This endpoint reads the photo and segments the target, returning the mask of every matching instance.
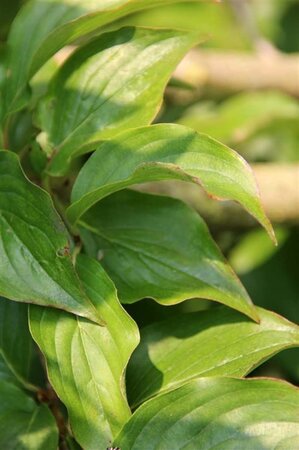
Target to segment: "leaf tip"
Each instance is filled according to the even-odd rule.
[[[252,320],[258,324],[262,323],[259,315],[257,309],[253,303],[251,303],[251,305],[250,312],[246,314],[252,319]]]
[[[275,246],[278,246],[278,243],[274,229],[270,221],[264,212],[264,219],[261,223],[266,231],[271,240]]]

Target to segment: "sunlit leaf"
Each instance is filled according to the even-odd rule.
[[[116,134],[127,129],[149,124],[158,112],[165,86],[172,72],[187,50],[199,40],[197,34],[180,31],[136,28],[129,27],[101,35],[77,50],[65,63],[54,79],[48,96],[41,104],[39,114],[39,125],[43,131],[42,136],[52,150],[52,158],[48,171],[53,175],[60,175],[66,172],[72,158],[94,148],[96,141],[111,138]]]
[[[87,35],[93,31],[131,13],[145,9],[163,5],[176,3],[180,0],[141,0],[36,0],[27,2],[18,14],[11,28],[8,42],[10,49],[10,54],[8,64],[9,74],[4,92],[6,106],[4,115],[17,110],[24,106],[28,100],[29,94],[26,90],[26,85],[29,80],[50,57],[64,46],[72,43],[79,38]],[[190,0],[196,2],[201,0]]]
[[[141,333],[141,343],[135,351],[128,367],[127,376],[127,382],[129,399],[133,406],[141,403],[148,398],[159,393],[175,388],[193,378],[208,376],[244,376],[264,361],[280,351],[292,347],[299,346],[299,327],[277,315],[266,310],[258,309],[260,320],[259,324],[253,322],[236,312],[226,308],[220,307],[206,311],[184,314],[145,327]]]
[[[288,238],[277,252],[262,265],[242,275],[242,279],[257,304],[265,308],[271,309],[299,325],[299,294],[298,273],[299,231],[295,228],[291,232]],[[299,383],[299,349],[292,349],[281,353],[275,357],[275,362],[279,364],[281,371],[287,375],[293,380]]]
[[[192,450],[196,449],[205,450],[230,450],[234,449],[251,450],[270,450],[274,449],[287,450],[299,448],[299,391],[293,386],[283,382],[263,379],[242,380],[225,378],[215,378],[211,377],[192,381],[175,390],[148,401],[137,410],[116,439],[114,445],[119,447],[123,450],[162,450],[177,449]]]
[[[82,169],[73,188],[72,197],[73,203],[68,211],[68,216],[73,222],[77,219],[90,207],[102,198],[125,187],[138,183],[166,179],[178,179],[199,184],[213,197],[238,201],[245,208],[266,228],[273,239],[273,230],[262,208],[258,191],[254,177],[250,168],[244,160],[235,152],[229,148],[209,137],[182,126],[170,124],[162,124],[138,129],[121,134],[116,138],[101,145],[98,149],[90,158]]]
[[[89,450],[96,450],[108,447],[109,443],[122,426],[129,418],[131,413],[126,398],[124,382],[124,372],[130,356],[137,344],[139,339],[138,330],[134,322],[124,311],[118,301],[114,285],[101,267],[99,263],[85,256],[79,256],[77,267],[81,279],[88,294],[106,325],[101,326],[67,313],[34,306],[30,307],[30,325],[32,334],[45,356],[50,380],[56,392],[68,409],[72,429],[78,442],[85,448]]]

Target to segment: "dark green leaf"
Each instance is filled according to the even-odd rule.
[[[188,49],[198,41],[198,36],[192,33],[168,30],[138,29],[130,27],[101,35],[76,51],[65,63],[54,78],[48,97],[41,104],[39,114],[39,124],[43,132],[39,138],[40,141],[44,140],[53,152],[49,170],[52,175],[60,175],[65,173],[72,158],[94,148],[96,141],[111,138],[116,134],[127,129],[149,124],[157,114],[165,86],[173,70]]]
[[[34,400],[24,393],[23,391],[13,384],[0,380],[0,448],[4,450],[56,450],[58,443],[58,432],[54,418],[46,405],[37,405]]]
[[[224,378],[204,378],[192,381],[177,389],[148,401],[138,409],[123,429],[114,444],[124,450],[168,450],[173,449],[196,450],[274,450],[290,450],[299,448],[299,390],[284,382],[262,379],[243,380]]]
[[[0,151],[0,295],[13,300],[32,303],[64,309],[100,322],[98,314],[93,305],[84,292],[71,261],[67,232],[60,218],[54,209],[51,199],[47,193],[30,182],[25,176],[20,166],[18,158],[14,153],[6,151]]]
[[[25,387],[31,389],[35,389],[32,383],[33,370],[41,372],[41,368],[37,363],[34,343],[30,334],[28,326],[28,306],[24,304],[19,303],[0,298],[0,353],[3,363],[3,372],[0,368],[0,372],[10,374],[9,379],[15,381],[19,382]]]
[[[68,409],[72,429],[77,440],[83,447],[89,450],[95,450],[104,449],[129,418],[131,413],[126,399],[124,383],[124,372],[130,356],[138,343],[139,337],[138,330],[134,322],[124,311],[118,301],[114,285],[101,267],[99,263],[85,256],[78,256],[78,272],[86,290],[106,325],[101,327],[84,319],[66,313],[34,306],[30,307],[30,326],[32,334],[45,356],[50,381],[58,395]]]
[[[232,270],[225,260],[211,237],[205,224],[197,213],[178,200],[123,190],[105,199],[86,213],[80,224],[82,228],[81,234],[87,250],[94,257],[102,258],[102,263],[116,284],[121,300],[126,303],[131,303],[146,297],[151,297],[163,304],[170,305],[189,298],[199,297],[218,301],[238,310],[255,319],[258,317],[249,297]]]
[[[176,388],[192,378],[207,376],[244,376],[264,361],[280,351],[292,347],[299,346],[299,327],[271,312],[258,308],[260,323],[254,323],[238,313],[226,308],[221,307],[202,312],[185,314],[145,327],[141,334],[141,343],[135,351],[128,367],[127,376],[127,381],[129,399],[134,407],[148,398],[161,392]]]
[[[74,186],[72,194],[73,205],[69,208],[68,215],[70,219],[74,221],[100,199],[127,186],[148,181],[167,179],[179,179],[200,184],[213,197],[235,200],[245,207],[266,229],[271,237],[274,238],[273,230],[262,208],[258,191],[254,177],[250,168],[243,159],[237,153],[220,143],[205,135],[201,135],[190,129],[182,126],[170,124],[163,124],[133,130],[122,134],[116,138],[101,145],[83,167]]]

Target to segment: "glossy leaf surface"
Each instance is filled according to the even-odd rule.
[[[56,450],[58,443],[58,432],[55,420],[50,411],[46,405],[38,405],[34,400],[13,384],[0,379],[0,448],[10,450],[16,449],[19,450]]]
[[[5,86],[4,94],[6,106],[4,114],[18,109],[25,105],[29,94],[26,95],[26,85],[29,80],[50,57],[63,47],[86,35],[95,30],[131,13],[144,9],[178,2],[180,0],[156,0],[149,2],[145,0],[56,0],[35,0],[27,3],[22,9],[13,23],[9,38],[10,56],[8,64],[10,75]],[[47,21],[43,20],[47,16]]]
[[[66,313],[34,306],[30,308],[30,325],[32,334],[45,356],[50,381],[58,395],[68,409],[72,429],[76,438],[82,447],[92,450],[108,447],[111,440],[129,418],[131,413],[126,399],[123,376],[129,357],[139,341],[138,330],[134,322],[124,311],[118,301],[114,285],[104,272],[99,263],[85,256],[79,256],[77,266],[79,275],[90,298],[107,324],[102,327],[86,320]]]
[[[127,383],[129,399],[133,406],[141,403],[146,399],[164,391],[176,388],[190,379],[205,376],[233,376],[240,377],[244,376],[264,361],[280,351],[292,347],[299,347],[299,327],[277,315],[261,308],[257,309],[260,319],[259,324],[253,322],[236,312],[226,308],[221,307],[202,312],[188,313],[153,324],[144,328],[141,333],[141,343],[135,351],[128,367],[127,376]]]
[[[76,51],[65,63],[54,79],[48,96],[41,104],[38,123],[45,134],[45,140],[53,152],[49,170],[52,175],[61,175],[65,173],[72,158],[94,148],[96,141],[111,138],[116,134],[127,129],[149,124],[158,112],[164,89],[172,72],[187,50],[199,41],[196,34],[179,31],[151,29],[129,27],[101,35]]]
[[[15,154],[7,151],[0,151],[0,294],[5,297],[16,301],[33,303],[65,309],[96,321],[100,321],[96,310],[82,289],[79,279],[72,264],[69,249],[68,234],[60,218],[54,208],[50,197],[47,193],[30,182],[25,176],[19,164],[19,160]]]
[[[138,409],[124,428],[114,444],[124,450],[162,450],[177,449],[192,450],[196,449],[205,450],[270,450],[274,449],[285,450],[295,449],[299,447],[299,390],[291,385],[283,382],[263,379],[242,380],[225,378],[202,378],[190,382],[175,390],[157,397],[147,402]]]
[[[102,198],[127,186],[143,182],[167,179],[179,179],[200,184],[212,197],[235,200],[248,210],[267,230],[273,238],[273,230],[262,208],[257,187],[252,171],[245,161],[235,152],[222,144],[209,137],[182,126],[169,124],[163,124],[130,131],[121,135],[117,138],[103,144],[99,148],[90,158],[80,172],[73,189],[72,198],[73,204],[69,209],[69,216],[71,220],[75,220],[91,206]]]
[[[255,319],[258,317],[249,297],[234,273],[223,257],[210,235],[204,222],[194,211],[178,200],[134,192],[125,190],[106,198],[88,212],[80,223],[82,230],[81,234],[87,251],[91,256],[101,258],[102,263],[116,284],[122,302],[131,303],[146,297],[150,297],[165,305],[174,304],[189,298],[199,297],[218,301],[238,310]]]

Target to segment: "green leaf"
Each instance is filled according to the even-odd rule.
[[[8,63],[9,73],[4,92],[5,93],[6,113],[12,112],[24,106],[28,98],[25,89],[29,80],[51,56],[63,47],[88,34],[95,30],[131,13],[152,7],[175,3],[180,0],[141,0],[94,0],[35,0],[27,3],[17,16],[12,26],[8,42],[10,49],[10,58]]]
[[[166,450],[173,449],[196,450],[230,450],[234,449],[251,450],[287,450],[299,448],[299,390],[285,382],[262,379],[243,380],[220,378],[204,378],[192,381],[177,389],[148,401],[138,409],[115,440],[115,444],[123,450]]]
[[[214,137],[231,145],[239,143],[247,139],[254,134],[260,129],[265,127],[276,119],[298,118],[299,109],[298,102],[290,96],[277,92],[267,91],[269,92],[251,92],[241,93],[230,97],[216,108],[206,112],[202,110],[202,103],[197,104],[188,109],[179,121],[183,125],[189,126],[201,132],[210,134]]]
[[[299,229],[295,227],[290,231],[290,235],[288,238],[275,254],[262,265],[247,273],[242,275],[242,279],[257,304],[267,309],[271,309],[298,324],[299,324],[299,294],[298,271],[299,237]],[[292,349],[276,355],[275,362],[279,364],[279,369],[297,384],[299,383],[299,349]]]
[[[0,297],[0,353],[3,363],[1,372],[9,374],[9,379],[20,382],[26,388],[35,390],[31,383],[33,374],[33,370],[41,372],[41,367],[37,365],[34,342],[30,334],[28,326],[28,306],[24,304],[13,302]]]
[[[101,267],[99,263],[81,254],[77,260],[77,270],[87,292],[101,316],[106,321],[106,326],[101,327],[84,319],[66,313],[34,306],[30,306],[30,326],[33,337],[46,357],[49,379],[58,395],[68,409],[72,429],[77,440],[81,446],[90,450],[96,450],[107,447],[115,435],[129,418],[131,413],[126,399],[124,383],[124,372],[130,356],[139,341],[138,329],[135,323],[124,311],[118,301],[114,285]]]
[[[2,355],[2,353],[0,353],[0,380],[2,380],[17,384],[18,386],[18,382],[12,371],[9,369]]]
[[[101,145],[98,149],[90,158],[80,172],[73,189],[72,196],[73,203],[68,211],[68,217],[73,221],[77,220],[85,211],[102,198],[116,191],[137,183],[166,179],[179,179],[196,183],[203,186],[210,195],[217,198],[236,200],[255,217],[266,229],[274,240],[274,233],[261,205],[258,191],[254,177],[250,168],[244,160],[237,153],[206,135],[202,135],[188,128],[172,124],[162,124],[130,131],[122,134],[116,138]]]
[[[292,347],[299,346],[299,327],[271,312],[258,308],[260,320],[259,324],[253,322],[236,312],[224,307],[220,307],[206,311],[184,314],[164,321],[155,323],[144,328],[141,333],[141,342],[133,355],[127,370],[127,386],[130,403],[135,407],[150,397],[177,387],[194,378],[206,376],[232,376],[241,377],[245,375],[267,359],[282,350]]]
[[[140,29],[130,27],[101,35],[74,52],[61,68],[54,79],[46,99],[41,103],[39,111],[39,123],[48,144],[52,149],[52,159],[49,166],[48,172],[56,176],[64,174],[67,170],[71,159],[94,148],[96,141],[108,139],[127,129],[149,124],[158,112],[164,89],[172,72],[187,50],[199,40],[195,33],[168,30]]]
[[[0,380],[0,448],[8,450],[56,450],[58,445],[58,432],[54,418],[46,405],[37,405],[34,400],[13,384]]]
[[[288,232],[286,228],[275,226],[275,233],[278,243],[276,247],[273,246],[261,228],[248,231],[245,235],[240,238],[236,244],[228,254],[228,260],[238,275],[243,275],[264,264],[273,256],[284,243],[288,237]]]
[[[73,20],[64,21],[59,28],[54,29],[46,38],[35,52],[30,69],[30,75],[36,72],[46,61],[51,56],[64,46],[72,43],[78,39],[104,27],[119,19],[129,15],[146,9],[159,8],[163,5],[170,5],[181,2],[181,0],[151,0],[151,3],[146,0],[105,0],[93,2],[90,0],[80,1],[80,8],[78,8],[78,0],[72,0],[74,4],[71,13],[73,16]],[[201,3],[202,0],[187,0],[191,3]],[[69,6],[70,1],[66,2]],[[85,10],[82,15],[83,8]],[[77,16],[74,21],[75,14]]]
[[[47,193],[30,182],[25,176],[20,166],[18,158],[14,153],[6,151],[0,151],[0,295],[12,300],[32,303],[64,309],[91,319],[100,322],[98,314],[93,305],[86,295],[82,288],[78,277],[73,266],[69,252],[68,234],[60,218],[54,208],[50,197]]]
[[[81,235],[88,253],[95,257],[102,258],[103,266],[116,284],[122,302],[131,303],[146,297],[150,297],[165,305],[174,304],[186,299],[198,297],[218,301],[238,310],[258,321],[258,316],[246,292],[230,267],[226,262],[210,235],[206,225],[197,213],[178,200],[124,190],[105,199],[88,212],[80,223],[81,227]]]

